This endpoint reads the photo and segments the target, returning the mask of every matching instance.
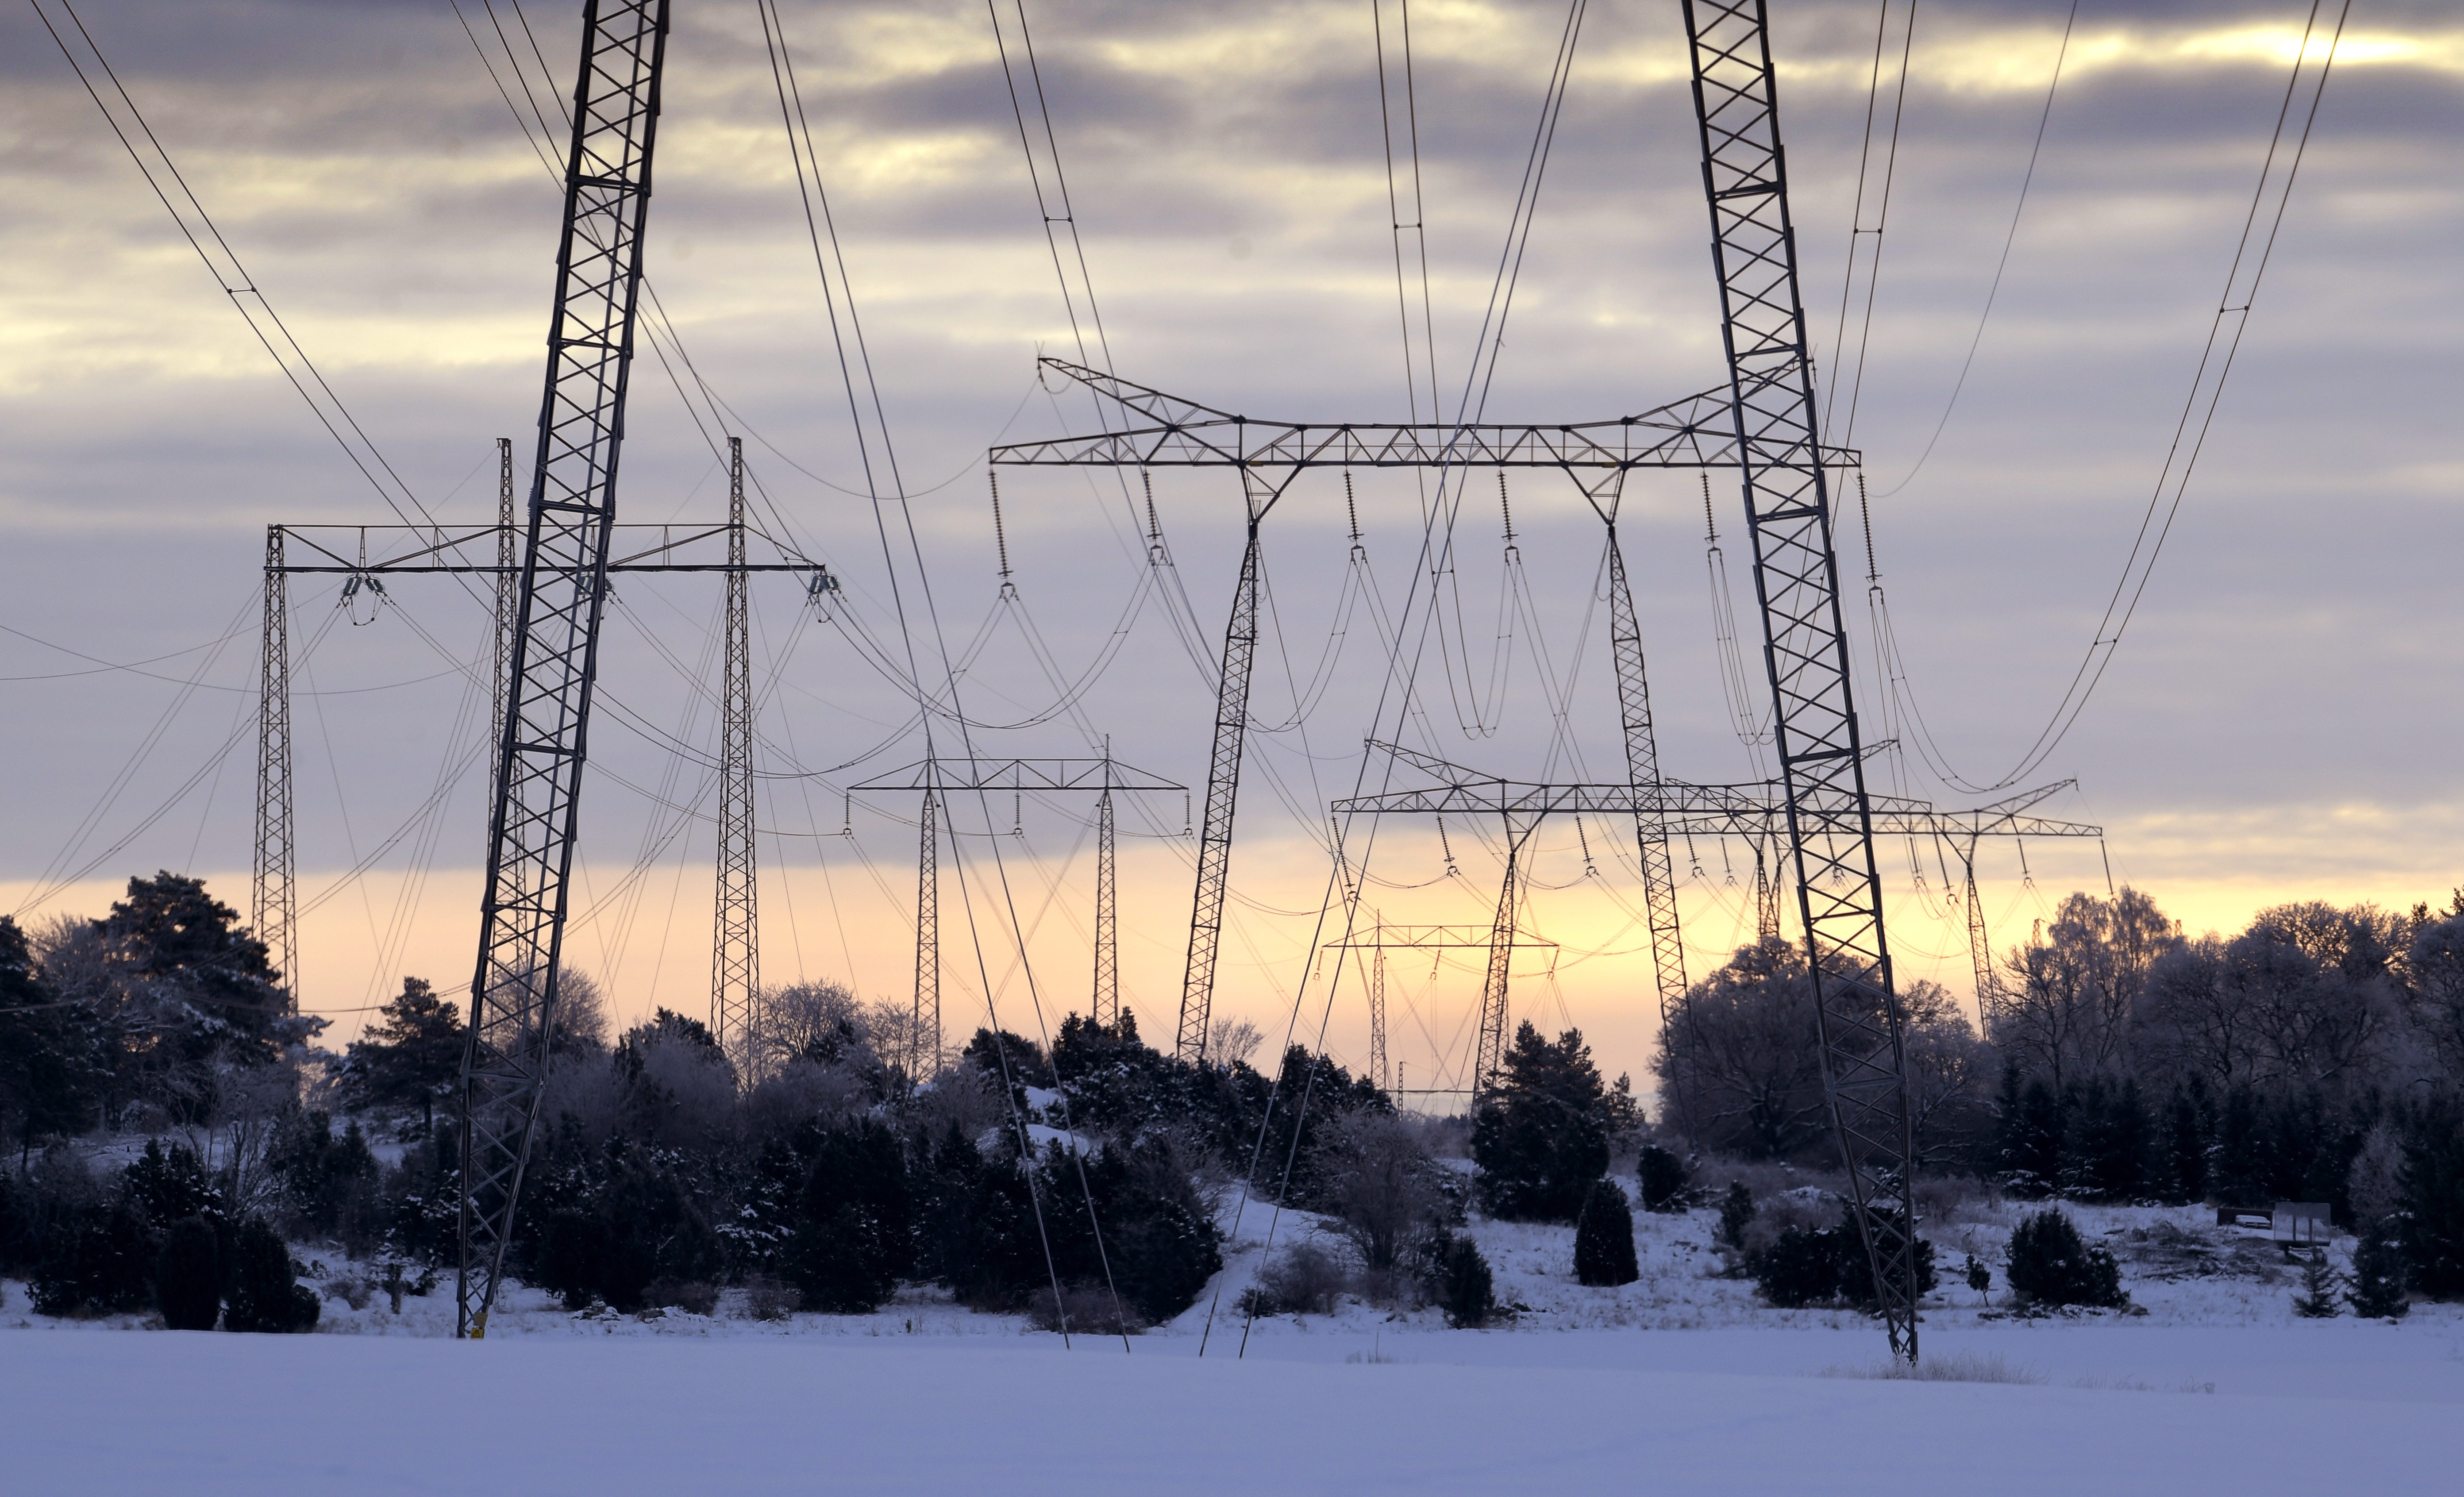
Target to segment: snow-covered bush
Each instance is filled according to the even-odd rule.
[[[222,1270],[215,1224],[201,1216],[190,1216],[171,1223],[155,1265],[155,1287],[158,1306],[169,1330],[211,1331],[221,1313]]]
[[[278,1235],[263,1220],[253,1218],[239,1225],[229,1275],[228,1304],[223,1329],[233,1332],[301,1332],[313,1330],[319,1318],[320,1305],[316,1293],[298,1284],[289,1250]]]
[[[1635,1282],[1639,1276],[1630,1202],[1615,1180],[1603,1178],[1595,1184],[1577,1223],[1573,1258],[1577,1282],[1588,1287],[1617,1287]]]
[[[2053,1307],[2072,1305],[2117,1309],[2128,1303],[2121,1285],[2118,1262],[2107,1249],[2085,1244],[2068,1217],[2057,1208],[2050,1208],[2026,1219],[2013,1232],[2006,1252],[2006,1280],[2021,1303]]]
[[[1290,1245],[1261,1270],[1256,1285],[1243,1294],[1240,1307],[1245,1314],[1267,1315],[1332,1312],[1337,1297],[1347,1289],[1350,1277],[1342,1261],[1321,1244],[1305,1239]]]
[[[1460,1329],[1483,1326],[1497,1312],[1493,1276],[1485,1258],[1471,1238],[1440,1233],[1428,1249],[1430,1297],[1441,1309],[1449,1324]]]
[[[1646,1146],[1640,1151],[1637,1170],[1639,1201],[1644,1210],[1659,1213],[1681,1213],[1689,1207],[1690,1172],[1685,1162],[1673,1153],[1655,1144]]]

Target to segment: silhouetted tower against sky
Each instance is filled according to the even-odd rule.
[[[1838,577],[1779,126],[1764,0],[1683,0],[1742,484],[1761,613],[1794,879],[1816,1001],[1825,1090],[1893,1353],[1913,1359],[1917,1349],[1913,1128],[1905,1079],[1901,1019],[1883,931],[1881,885],[1839,600]]]
[[[252,929],[265,945],[295,1007],[299,1000],[297,944],[296,857],[293,806],[289,674],[287,581],[283,526],[268,526],[264,572],[254,848],[252,874]]]
[[[759,999],[757,861],[753,767],[753,719],[743,457],[740,438],[729,438],[730,494],[721,708],[712,1013],[712,1029],[737,1071],[739,1084],[748,1087],[756,1080],[754,1046]]]
[[[471,1037],[462,1072],[464,1117],[457,1332],[482,1335],[502,1274],[555,1018],[570,873],[615,510],[617,468],[630,360],[669,7],[665,0],[586,0],[545,383],[521,567],[473,994]]]

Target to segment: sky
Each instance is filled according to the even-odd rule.
[[[922,757],[879,649],[900,632],[883,556],[921,549],[900,595],[919,657],[955,659],[978,754],[1116,757],[1202,796],[1219,649],[1243,540],[1239,491],[1223,472],[1158,471],[1153,491],[1174,566],[1150,565],[1139,499],[1109,472],[1005,469],[996,539],[985,448],[1090,427],[1084,394],[1037,381],[1037,355],[1075,356],[1093,319],[1063,299],[988,13],[968,4],[779,4],[836,238],[908,503],[870,500],[757,8],[687,1],[671,38],[646,264],[686,357],[637,363],[618,506],[626,520],[710,518],[726,501],[705,386],[745,441],[761,520],[846,581],[827,619],[785,578],[756,578],[764,980],[834,979],[903,1002],[913,990],[914,798],[847,790]],[[1874,552],[1906,676],[1897,698],[1874,683],[1862,527],[1842,494],[1839,539],[1861,703],[1921,711],[1935,763],[1991,784],[2023,760],[2098,632],[2191,388],[2310,11],[2297,3],[2081,4],[2047,114],[2064,3],[1919,4],[1861,379],[1838,382],[1844,276],[1874,67],[1876,5],[1777,4],[1772,24],[1806,301],[1835,439],[1863,452]],[[2025,784],[2077,781],[2041,808],[2104,838],[1987,847],[1978,871],[1997,944],[2016,942],[2071,890],[2135,884],[2197,933],[2293,898],[2409,906],[2464,884],[2453,671],[2464,313],[2453,245],[2464,221],[2464,25],[2446,6],[2356,3],[2228,385],[2146,592],[2089,706]],[[247,910],[264,527],[394,521],[181,236],[28,5],[0,11],[0,906],[26,921],[102,914],[130,874],[180,870]],[[532,452],[561,194],[517,115],[569,90],[578,5],[86,0],[77,12],[262,293],[425,513],[449,525],[494,517],[495,437]],[[1399,75],[1399,11],[1388,4],[1030,4],[1025,12],[1109,357],[1123,377],[1261,419],[1400,420],[1409,412],[1374,16]],[[375,608],[320,576],[292,584],[302,1001],[346,1041],[406,975],[467,983],[484,832],[484,607],[451,578],[401,578]],[[1397,731],[1379,619],[1425,606],[1415,479],[1363,471],[1348,509],[1339,473],[1305,475],[1263,527],[1268,591],[1217,1009],[1366,1059],[1361,980],[1326,981],[1327,807],[1362,777],[1362,739]],[[1634,413],[1724,376],[1678,6],[1598,0],[1585,15],[1486,402],[1490,419],[1557,423]],[[623,581],[607,627],[570,954],[607,985],[620,1018],[709,1008],[715,578]],[[1528,780],[1621,774],[1595,519],[1561,477],[1512,473],[1513,554],[1486,473],[1465,490],[1443,627],[1418,655],[1407,739],[1463,764]],[[1438,384],[1460,398],[1567,13],[1555,3],[1415,4],[1413,78]],[[945,1027],[1052,1028],[1089,994],[1093,839],[1084,800],[983,798],[956,811],[965,855],[942,881]],[[1644,1073],[1656,1017],[1630,827],[1551,823],[1536,839],[1514,1013],[1588,1034],[1606,1070]],[[1622,517],[1666,774],[1721,782],[1755,774],[1723,696],[1699,476],[1639,473]],[[1195,852],[1181,793],[1152,791],[1122,809],[1123,992],[1153,1039],[1177,1010]],[[1495,828],[1389,820],[1368,844],[1368,905],[1385,921],[1486,925],[1501,866]],[[1389,1046],[1407,1088],[1459,1083],[1481,979],[1476,952],[1389,960]],[[1881,848],[1899,975],[1970,985],[1933,848]],[[1706,841],[1677,853],[1692,975],[1749,935],[1750,849]],[[1731,599],[1753,645],[1739,495],[1711,485]],[[1877,762],[1883,782],[1951,807],[1977,804],[1908,752]]]

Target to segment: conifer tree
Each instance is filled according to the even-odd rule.
[[[1492,1216],[1511,1220],[1573,1221],[1594,1182],[1609,1164],[1606,1089],[1579,1031],[1571,1028],[1550,1043],[1527,1021],[1520,1025],[1504,1060],[1503,1075],[1495,1091],[1484,1100],[1474,1123],[1473,1156],[1480,1172],[1479,1188],[1482,1204]]]
[[[1578,1221],[1574,1247],[1574,1266],[1578,1283],[1591,1287],[1615,1287],[1635,1282],[1639,1277],[1630,1203],[1616,1180],[1603,1178],[1595,1184]]]
[[[2296,1296],[2293,1306],[2297,1314],[2305,1318],[2333,1318],[2341,1311],[2338,1279],[2324,1251],[2320,1249],[2304,1267],[2301,1293]]]
[[[2409,1311],[2407,1265],[2392,1223],[2384,1218],[2374,1218],[2364,1225],[2354,1255],[2347,1298],[2356,1314],[2365,1318],[2399,1319]]]

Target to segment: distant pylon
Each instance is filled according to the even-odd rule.
[[[298,978],[296,929],[297,914],[287,634],[287,581],[282,526],[268,526],[265,564],[254,846],[252,873],[252,928],[264,944],[295,1008],[297,1002]]]
[[[1369,987],[1371,1032],[1370,1068],[1380,1090],[1390,1088],[1388,1062],[1386,997],[1386,960],[1384,949],[1381,945],[1373,952],[1373,971]],[[1383,926],[1380,920],[1377,930],[1382,936]]]
[[[741,438],[730,437],[729,569],[726,582],[712,1012],[712,1027],[743,1086],[756,1080],[756,1032],[759,1017],[758,878],[752,755],[753,714],[746,562],[745,503]]]
[[[920,822],[916,961],[909,1068],[912,1080],[926,1079],[940,1067],[941,1030],[937,940],[937,838],[936,791],[928,785],[923,794]]]
[[[1115,881],[1115,828],[1113,802],[1109,782],[1110,761],[1107,758],[1107,784],[1098,801],[1098,836],[1094,934],[1094,984],[1091,1006],[1095,1023],[1110,1027],[1120,1022],[1117,955],[1117,914]]]

